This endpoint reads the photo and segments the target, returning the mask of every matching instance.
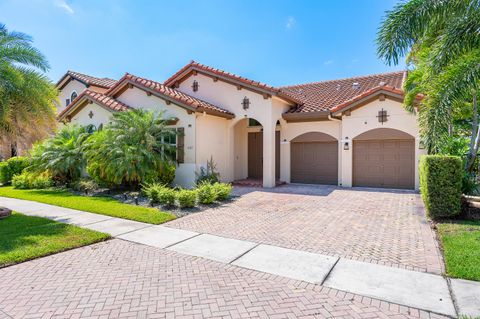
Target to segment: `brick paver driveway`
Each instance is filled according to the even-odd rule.
[[[418,194],[410,191],[393,191],[373,189],[350,189],[326,186],[285,185],[271,190],[241,187],[235,188],[235,194],[244,194],[232,202],[175,220],[166,224],[168,226],[228,237],[270,244],[290,248],[332,255],[409,269],[437,273],[442,271],[443,265],[433,232],[426,221]]]
[[[195,257],[178,254],[170,251],[114,239],[109,241],[42,258],[21,264],[0,269],[0,318],[291,318],[441,318],[436,315],[381,301],[342,292],[316,285],[300,282]]]

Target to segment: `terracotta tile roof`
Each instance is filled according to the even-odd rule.
[[[126,73],[118,82],[118,84],[113,87],[104,94],[109,95],[126,80],[133,85],[137,85],[154,91],[173,100],[183,104],[191,107],[200,112],[214,113],[219,115],[222,114],[229,118],[234,117],[234,114],[220,107],[214,105],[210,103],[191,96],[179,91],[164,85],[164,84],[151,80]]]
[[[403,81],[405,75],[404,71],[393,72],[334,80],[312,83],[289,86],[280,87],[281,90],[293,96],[304,103],[288,111],[288,113],[302,113],[328,111],[334,111],[347,106],[355,101],[373,93],[377,90],[384,89],[403,95],[402,87]]]
[[[79,80],[79,81],[89,85],[105,88],[109,88],[113,86],[117,81],[113,79],[107,78],[100,78],[92,76],[69,70],[57,83],[57,87],[65,78],[65,77],[70,76],[75,79]]]
[[[337,112],[360,100],[370,95],[380,91],[384,91],[392,93],[399,95],[403,95],[403,91],[395,87],[386,85],[382,85],[370,89],[358,95],[353,98],[346,101],[338,105],[331,109],[331,112]]]
[[[59,119],[63,118],[67,114],[73,109],[78,102],[85,98],[86,98],[114,111],[125,111],[131,109],[131,107],[119,101],[118,101],[111,97],[101,93],[86,89],[65,108],[57,117]]]
[[[189,64],[186,65],[164,82],[164,85],[171,87],[178,81],[180,80],[191,71],[197,70],[196,71],[203,72],[220,77],[232,80],[239,83],[259,89],[289,100],[295,103],[300,103],[295,98],[295,97],[288,93],[284,94],[283,90],[266,84],[261,82],[252,80],[241,76],[215,68],[202,64],[192,60]]]

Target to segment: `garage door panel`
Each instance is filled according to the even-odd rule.
[[[379,187],[396,188],[414,188],[414,139],[410,140],[368,140],[354,141],[353,146],[353,186]]]
[[[295,183],[335,184],[336,186],[338,179],[338,142],[296,142],[291,144],[291,181]]]

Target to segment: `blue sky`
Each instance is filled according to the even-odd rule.
[[[9,29],[24,32],[34,37],[34,43],[47,57],[51,65],[49,76],[55,82],[69,69],[93,75],[118,78],[127,72],[159,81],[163,81],[192,59],[199,62],[276,86],[319,81],[403,69],[403,65],[389,67],[376,57],[375,39],[377,30],[385,11],[392,8],[397,1],[393,0],[294,1],[268,1],[184,0],[180,1],[74,0],[0,0],[0,22],[6,24]]]

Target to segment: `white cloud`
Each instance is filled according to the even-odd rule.
[[[56,0],[55,3],[56,6],[63,9],[63,10],[69,14],[74,14],[75,12],[72,8],[66,1],[67,0]]]
[[[286,28],[288,29],[292,29],[296,24],[296,19],[293,17],[288,17],[286,24]]]
[[[326,65],[327,66],[333,64],[334,62],[335,61],[331,59],[326,61],[325,60],[324,65]]]

